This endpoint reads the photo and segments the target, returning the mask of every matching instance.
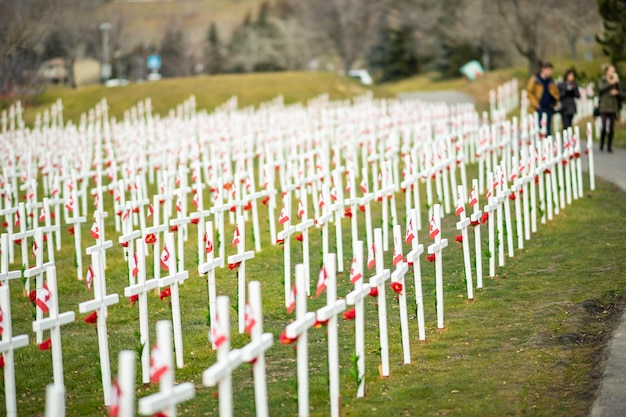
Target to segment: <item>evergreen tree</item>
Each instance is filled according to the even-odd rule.
[[[225,58],[216,23],[212,22],[209,27],[207,43],[207,47],[205,55],[205,69],[207,73],[212,74],[223,72],[224,67],[224,60]]]
[[[598,0],[598,6],[599,12],[604,21],[604,32],[601,38],[596,35],[596,40],[602,47],[605,54],[610,57],[612,64],[616,64],[622,61],[626,61],[626,0]]]
[[[162,40],[159,52],[162,62],[161,74],[165,77],[177,77],[189,75],[189,67],[186,54],[186,45],[182,31],[178,29],[168,28]]]
[[[375,77],[381,82],[385,82],[410,77],[418,72],[418,60],[415,52],[413,32],[410,28],[404,27],[397,29],[386,27],[382,27],[379,31],[378,40],[370,51],[368,58],[370,67]]]

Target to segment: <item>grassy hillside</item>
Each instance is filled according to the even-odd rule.
[[[303,101],[327,92],[332,99],[350,98],[368,91],[356,81],[330,73],[292,72],[294,73],[264,73],[233,75],[203,76],[175,79],[166,79],[156,82],[134,84],[124,87],[108,88],[101,86],[90,86],[73,90],[63,87],[51,87],[42,95],[38,106],[26,109],[25,119],[28,124],[35,120],[35,114],[50,106],[58,98],[62,98],[64,106],[64,115],[67,120],[78,121],[82,112],[86,112],[104,97],[109,102],[110,114],[119,118],[123,112],[144,98],[151,97],[155,113],[164,114],[194,93],[199,108],[211,109],[223,103],[233,95],[238,97],[240,106],[255,104],[283,95],[287,103]],[[381,89],[375,89],[376,94],[384,96],[391,94]]]

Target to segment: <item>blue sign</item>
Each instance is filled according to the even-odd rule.
[[[153,54],[148,56],[146,63],[147,68],[151,70],[157,70],[161,68],[162,64],[162,62],[160,56],[155,54]]]

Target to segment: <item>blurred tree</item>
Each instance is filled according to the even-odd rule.
[[[160,45],[159,54],[161,57],[162,62],[161,73],[164,77],[179,77],[189,75],[190,66],[188,65],[187,48],[183,32],[180,28],[169,27],[165,33]]]
[[[376,44],[372,47],[368,55],[368,60],[370,68],[377,79],[381,82],[391,81],[412,76],[418,72],[418,61],[416,56],[412,29],[407,27],[403,27],[399,29],[395,29],[388,27],[381,27]]]
[[[610,57],[612,64],[617,65],[619,62],[626,61],[626,0],[598,0],[598,10],[604,22],[604,29],[602,37],[596,36],[596,40],[602,47],[605,54]]]
[[[225,67],[224,63],[225,57],[223,50],[223,46],[221,42],[216,23],[212,22],[209,27],[207,48],[205,52],[205,71],[210,74],[216,74],[222,72]]]
[[[356,62],[368,49],[375,34],[379,13],[387,6],[388,1],[370,0],[327,0],[315,2],[307,0],[294,0],[293,5],[294,9],[298,15],[299,21],[308,29],[312,36],[310,40],[315,43],[322,43],[330,45],[341,60],[344,72],[348,72]]]

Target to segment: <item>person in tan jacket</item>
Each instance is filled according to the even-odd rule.
[[[542,62],[540,71],[537,75],[533,75],[529,80],[527,86],[527,93],[529,101],[529,113],[536,112],[540,123],[544,113],[547,119],[547,135],[551,135],[552,117],[555,111],[555,107],[559,100],[559,94],[558,87],[553,78],[553,65],[548,62]]]

